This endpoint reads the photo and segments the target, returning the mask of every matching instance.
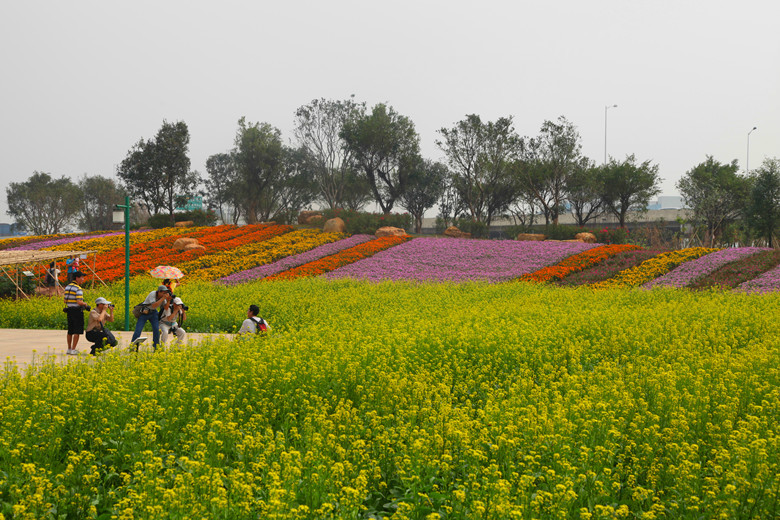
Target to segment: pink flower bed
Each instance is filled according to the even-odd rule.
[[[33,250],[39,250],[60,245],[89,239],[113,236],[117,235],[124,234],[124,230],[117,232],[110,232],[101,234],[87,235],[81,235],[73,237],[60,238],[56,239],[51,239],[38,242],[30,243],[7,249],[10,251]],[[131,231],[132,234],[138,231]]]
[[[736,290],[744,292],[757,293],[765,293],[777,291],[780,291],[780,264],[772,269],[753,279],[745,282],[738,286]]]
[[[340,268],[324,275],[328,278],[353,278],[373,280],[461,281],[480,280],[494,282],[513,279],[542,267],[555,264],[567,257],[598,246],[579,242],[536,242],[435,238],[415,238],[407,242],[378,253],[371,257]]]
[[[743,248],[733,248],[720,250],[706,255],[694,260],[686,262],[675,268],[666,274],[642,285],[644,288],[661,287],[661,286],[682,288],[702,277],[707,275],[726,264],[755,254],[766,249],[764,248],[747,247]]]

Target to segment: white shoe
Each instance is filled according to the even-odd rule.
[[[78,350],[72,349],[68,349],[66,352],[67,355],[78,355]]]
[[[138,351],[139,346],[145,341],[147,340],[147,337],[141,336],[136,339],[129,344],[130,349],[133,350]]]

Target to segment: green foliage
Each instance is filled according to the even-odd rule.
[[[472,238],[487,238],[489,235],[489,229],[486,222],[482,222],[469,218],[461,218],[456,221],[455,225],[460,231],[471,234]]]
[[[0,273],[0,298],[13,298],[17,293],[17,287],[4,273]],[[17,281],[25,294],[30,295],[34,294],[34,292],[36,285],[32,279],[23,275],[19,275]],[[8,273],[16,277],[16,273],[13,269],[8,269]]]
[[[50,174],[36,171],[26,181],[18,183],[14,182],[10,183],[6,190],[8,209],[7,213],[21,223],[31,232],[36,235],[60,234],[64,227],[71,223],[78,214],[81,207],[82,194],[78,187],[68,178],[64,176],[58,179],[52,179]]]
[[[239,126],[235,140],[235,148],[233,154],[233,161],[238,175],[241,198],[241,203],[247,223],[270,220],[274,209],[274,198],[273,189],[274,181],[282,174],[284,167],[284,147],[282,143],[280,130],[267,123],[248,123],[243,116],[239,121]]]
[[[725,227],[733,222],[743,214],[748,201],[750,185],[749,180],[738,175],[738,165],[736,159],[730,164],[723,164],[709,156],[706,160],[690,170],[676,184],[687,205],[693,210],[693,220],[706,225],[709,238],[709,245],[714,244],[722,234]]]
[[[353,120],[345,121],[340,135],[363,176],[367,179],[375,200],[383,212],[387,214],[391,212],[395,203],[408,187],[409,178],[419,158],[419,137],[411,119],[396,112],[393,108],[380,103],[373,108],[370,114],[364,114]]]
[[[597,238],[597,242],[609,244],[623,244],[628,243],[629,236],[629,232],[628,228],[619,228],[606,228],[596,231],[592,231]]]
[[[346,232],[350,234],[374,234],[378,228],[387,226],[400,228],[408,231],[412,226],[411,216],[407,213],[400,214],[396,213],[385,214],[377,213],[361,212],[337,208],[336,210],[327,209],[322,212],[325,220],[337,217],[341,218],[345,223],[347,229]]]
[[[780,159],[765,159],[761,167],[753,172],[753,183],[748,210],[748,222],[755,231],[767,241],[768,245],[772,248],[774,235],[780,228]]]
[[[134,200],[148,207],[151,214],[155,215],[165,211],[169,216],[169,223],[173,224],[173,215],[175,208],[193,196],[199,180],[198,174],[190,169],[190,160],[187,154],[190,140],[188,126],[182,121],[170,123],[164,120],[154,139],[139,140],[128,153],[117,169],[117,175],[122,180],[126,190]]]
[[[400,205],[409,211],[414,218],[414,233],[421,233],[422,221],[425,211],[433,207],[439,198],[443,194],[448,173],[447,167],[443,164],[419,158],[415,162],[409,177],[409,183],[406,189],[399,199]]]
[[[79,187],[82,193],[83,200],[80,212],[79,223],[80,227],[86,231],[108,230],[117,227],[113,222],[113,212],[116,211],[115,205],[124,203],[125,192],[113,179],[100,176],[85,176],[79,182]]]
[[[178,212],[174,213],[175,222],[183,222],[192,221],[194,226],[212,226],[216,224],[217,218],[213,210],[189,210],[191,211]],[[170,227],[170,216],[166,214],[158,214],[150,217],[147,225],[154,229]]]
[[[661,180],[658,174],[659,165],[652,165],[649,160],[638,164],[635,155],[627,155],[625,161],[618,161],[612,157],[606,165],[599,167],[600,185],[602,190],[601,197],[606,210],[617,217],[620,227],[625,227],[626,215],[630,209],[644,210],[652,197],[660,192],[659,184]]]
[[[547,225],[542,232],[548,239],[555,240],[569,240],[574,239],[576,234],[583,232],[590,232],[590,230],[580,227],[569,225]]]

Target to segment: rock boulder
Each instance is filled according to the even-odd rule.
[[[346,232],[346,226],[343,220],[339,217],[335,217],[326,221],[323,228],[323,232],[334,233],[341,233]]]
[[[322,217],[321,213],[317,211],[301,211],[298,217],[298,224],[309,224],[308,220],[314,216],[318,216]]]
[[[544,234],[528,233],[521,233],[517,235],[516,240],[521,241],[543,241],[547,238]]]
[[[470,238],[472,234],[463,232],[455,226],[450,226],[445,230],[443,234],[448,237],[457,238]]]
[[[178,222],[175,222],[174,227],[193,227],[194,225],[194,221],[182,221]]]
[[[575,235],[575,239],[581,240],[582,242],[589,243],[596,243],[597,240],[595,235],[591,233],[587,232],[583,232]]]
[[[408,235],[404,229],[390,226],[384,226],[386,227],[381,227],[375,232],[376,237],[397,236],[403,236]]]
[[[200,245],[196,238],[180,237],[173,243],[173,248],[180,251],[184,251],[186,246],[193,244]]]
[[[196,243],[190,243],[192,244],[188,244],[184,247],[183,251],[188,251],[200,249],[205,249],[205,247],[200,244]]]

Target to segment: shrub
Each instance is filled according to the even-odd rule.
[[[476,221],[469,218],[462,218],[457,220],[456,226],[461,232],[470,233],[473,238],[487,238],[489,233],[487,225],[485,223]]]
[[[627,243],[629,236],[629,232],[627,228],[605,228],[594,233],[597,239],[597,242],[611,244],[622,244]]]
[[[576,234],[583,232],[588,232],[588,230],[582,227],[567,225],[550,225],[545,227],[543,233],[546,235],[547,239],[556,240],[571,240],[575,238]]]
[[[400,214],[396,213],[385,214],[377,213],[361,212],[337,208],[336,210],[328,209],[322,211],[325,221],[339,216],[345,223],[346,227],[346,232],[350,234],[373,234],[381,227],[387,226],[400,228],[409,231],[412,224],[411,216],[407,213]]]
[[[192,211],[179,212],[175,213],[174,218],[175,222],[193,221],[194,226],[212,226],[216,224],[217,218],[213,210],[190,210]],[[157,229],[171,226],[170,215],[161,213],[150,217],[148,222],[148,226]]]

